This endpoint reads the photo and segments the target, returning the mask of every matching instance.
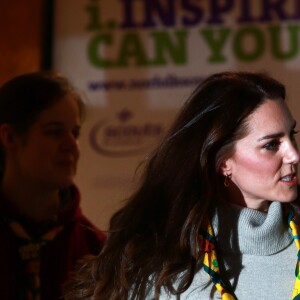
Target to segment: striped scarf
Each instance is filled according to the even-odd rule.
[[[227,288],[222,280],[219,267],[219,264],[216,251],[216,238],[212,227],[208,218],[206,218],[203,223],[203,229],[200,233],[199,238],[199,245],[200,249],[203,254],[203,268],[205,272],[209,275],[216,288],[221,296],[222,300],[236,300],[236,298]],[[295,273],[296,279],[292,295],[292,300],[300,300],[300,242],[299,238],[300,234],[300,227],[296,224],[294,216],[296,214],[292,208],[288,217],[288,223],[293,235],[294,241],[298,251],[296,268]]]
[[[300,300],[300,276],[299,272],[300,258],[300,245],[299,236],[300,232],[299,227],[295,221],[295,213],[293,209],[291,209],[288,219],[289,225],[291,229],[296,247],[298,251],[297,258],[297,260],[295,272],[296,279],[293,292],[292,297],[293,300]]]

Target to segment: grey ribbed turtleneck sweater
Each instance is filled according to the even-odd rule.
[[[286,300],[291,299],[292,292],[295,280],[295,270],[297,258],[297,250],[295,245],[286,220],[283,216],[281,203],[277,202],[272,202],[267,213],[247,208],[233,207],[220,209],[216,217],[213,221],[213,225],[218,241],[218,253],[221,260],[222,270],[221,275],[223,280],[229,284],[238,300]],[[179,299],[192,300],[221,299],[220,295],[215,289],[207,274],[201,269],[196,275],[192,284],[188,290]],[[174,296],[170,296],[162,292],[160,300],[173,299],[177,298]],[[152,296],[146,299],[153,299]]]

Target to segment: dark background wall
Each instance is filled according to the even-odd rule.
[[[42,56],[45,34],[45,1],[37,0],[13,0],[9,1],[0,1],[0,85],[14,76],[24,73],[39,70],[42,66],[43,57]]]

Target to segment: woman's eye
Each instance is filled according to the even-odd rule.
[[[263,148],[264,148],[269,151],[277,151],[279,147],[280,143],[280,141],[277,141],[275,140],[270,142],[266,144],[265,144]]]
[[[46,134],[50,136],[54,136],[57,137],[61,135],[63,131],[60,129],[50,129],[52,130],[48,130],[47,129]]]
[[[75,139],[78,139],[80,135],[80,128],[77,129],[77,128],[72,131],[74,132],[72,132]]]
[[[296,130],[292,130],[291,135],[291,139],[294,140],[295,140],[295,135],[300,131]]]

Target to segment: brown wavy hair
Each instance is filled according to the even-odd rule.
[[[173,294],[178,296],[189,288],[197,271],[202,267],[198,245],[198,235],[204,216],[213,214],[218,202],[223,198],[223,178],[219,171],[221,162],[233,153],[235,142],[247,134],[247,118],[267,99],[285,99],[285,89],[282,84],[263,73],[233,72],[224,72],[210,76],[196,88],[184,105],[166,136],[147,161],[141,182],[135,193],[128,200],[125,206],[116,213],[111,219],[108,238],[105,247],[99,255],[82,264],[75,276],[66,288],[65,299],[123,300],[127,299],[138,300],[145,299],[150,290],[155,291],[155,299],[159,299],[159,295],[162,288]]]

